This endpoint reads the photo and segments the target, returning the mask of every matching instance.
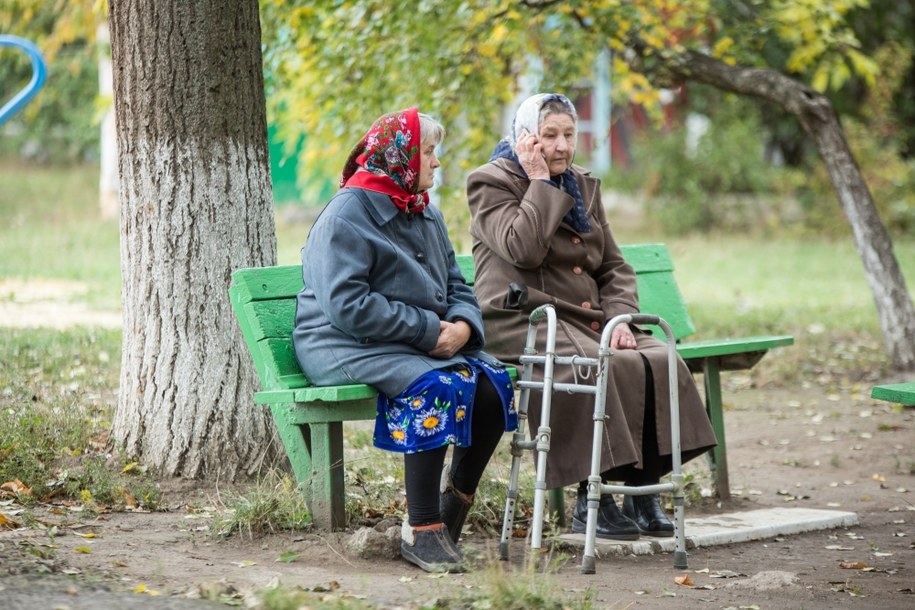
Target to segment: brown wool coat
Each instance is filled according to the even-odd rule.
[[[529,312],[546,302],[555,305],[558,322],[556,349],[558,354],[596,357],[603,324],[618,314],[639,312],[635,273],[625,261],[609,227],[600,197],[599,181],[577,166],[573,168],[593,230],[579,234],[561,220],[574,204],[572,197],[545,181],[529,181],[512,161],[502,158],[474,170],[467,182],[476,277],[474,289],[483,312],[488,353],[516,366],[526,340]],[[671,449],[666,345],[649,335],[635,331],[637,350],[616,350],[611,358],[611,376],[607,393],[605,437],[600,470],[624,478],[629,464],[641,467],[643,422],[645,405],[645,374],[642,355],[650,362],[654,386],[658,446],[647,449],[669,457]],[[555,488],[586,480],[590,469],[594,399],[590,395],[559,392],[552,397],[551,417],[552,439],[547,465],[547,487]],[[681,445],[684,462],[715,446],[715,437],[694,381],[684,362],[678,357]],[[522,310],[506,309],[504,300],[511,281],[527,286],[529,300]],[[528,423],[532,432],[540,425],[541,393],[531,392]],[[556,366],[554,382],[574,383],[572,367]],[[542,322],[537,349],[543,352],[546,324]]]

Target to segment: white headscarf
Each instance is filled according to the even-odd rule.
[[[527,133],[538,135],[540,124],[542,119],[541,114],[543,106],[552,101],[558,101],[565,106],[567,112],[577,124],[577,114],[574,106],[570,100],[562,94],[554,93],[540,93],[527,98],[517,109],[510,132],[506,138],[514,151],[517,141]]]

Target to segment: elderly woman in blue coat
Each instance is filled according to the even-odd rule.
[[[441,124],[412,108],[379,117],[355,148],[344,167],[340,191],[331,199],[311,230],[302,252],[304,287],[298,296],[294,344],[302,370],[317,385],[362,383],[374,386],[379,392],[373,443],[379,448],[403,454],[408,519],[403,522],[401,556],[427,571],[461,571],[463,558],[457,543],[481,475],[504,431],[513,429],[518,425],[511,382],[501,362],[482,352],[484,342],[482,315],[474,295],[459,270],[441,213],[427,202],[438,161],[434,150],[445,134]],[[448,446],[454,446],[451,465],[442,476]]]

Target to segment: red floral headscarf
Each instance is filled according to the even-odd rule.
[[[350,154],[345,165],[340,183],[341,187],[358,187],[388,195],[400,210],[410,213],[419,213],[429,204],[428,193],[416,193],[420,171],[420,122],[417,108],[410,108],[405,110],[384,115],[376,120]]]

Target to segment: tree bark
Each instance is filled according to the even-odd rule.
[[[886,346],[894,367],[902,371],[915,371],[915,308],[893,250],[892,241],[879,215],[871,194],[845,138],[843,130],[832,105],[827,97],[777,71],[733,66],[697,52],[688,52],[664,63],[675,76],[708,84],[720,89],[763,99],[776,104],[796,117],[804,130],[813,140],[828,170],[842,208],[851,227],[853,236],[875,303]]]
[[[275,265],[276,249],[269,170],[258,0],[157,0],[110,0],[109,5],[119,169],[123,330],[120,390],[112,437],[121,450],[163,475],[233,479],[253,472],[276,452],[268,412],[252,404],[256,380],[227,295],[231,272],[238,267]]]

